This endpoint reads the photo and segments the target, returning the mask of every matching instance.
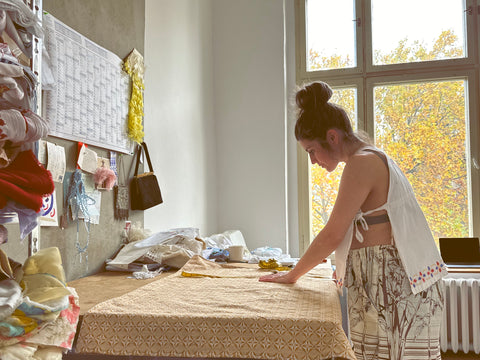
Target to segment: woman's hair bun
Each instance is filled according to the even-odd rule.
[[[324,82],[315,82],[306,86],[302,89],[297,92],[296,97],[296,102],[298,107],[304,111],[311,109],[314,109],[327,103],[332,96],[333,92],[329,85]]]

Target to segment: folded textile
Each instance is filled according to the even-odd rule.
[[[0,109],[0,141],[4,141],[9,140],[12,144],[9,146],[14,146],[21,143],[36,141],[48,135],[49,129],[48,121],[47,121],[30,110],[20,110],[9,108],[11,109]],[[5,79],[0,76],[0,89],[4,84],[1,82]],[[4,98],[6,93],[3,93]]]
[[[161,244],[151,247],[144,256],[152,261],[176,268],[181,268],[193,255],[200,255],[206,244],[201,240],[197,238],[191,238],[184,236],[177,236],[166,241]]]
[[[32,343],[44,346],[55,346],[66,349],[71,349],[73,343],[80,312],[79,301],[78,296],[74,288],[68,287],[67,288],[70,292],[68,299],[68,306],[60,312],[58,317],[54,321],[47,324],[38,332],[28,339],[28,343]]]
[[[18,286],[23,289],[20,303],[9,316],[0,319],[0,359],[22,359],[51,360],[56,359],[61,360],[61,355],[64,350],[72,347],[80,312],[78,296],[74,288],[66,287],[65,282],[65,277],[60,254],[58,248],[53,247],[40,250],[26,260],[23,266],[23,277]],[[33,295],[35,291],[40,289],[41,285],[49,295],[46,299],[39,291],[40,297]],[[2,303],[1,290],[5,288],[0,282],[0,312]],[[54,295],[51,290],[53,285],[59,289]],[[37,302],[31,300],[30,296],[41,301]],[[46,278],[54,279],[53,283]]]
[[[19,61],[12,53],[7,43],[0,43],[0,72],[1,76],[0,97],[0,109],[8,109],[15,108],[20,110],[25,109],[36,111],[37,105],[36,86],[38,82],[38,78],[29,67],[22,64]]]
[[[19,66],[20,64],[19,60],[13,55],[10,48],[8,44],[4,42],[0,43],[0,61],[9,64],[13,64]],[[6,23],[6,18],[1,18],[0,22],[5,23]],[[5,24],[2,25],[5,26]]]
[[[7,110],[0,110],[0,140],[8,140],[14,143],[23,142],[25,138],[27,131],[26,119],[23,116],[19,110],[13,109]],[[3,80],[6,79],[0,76],[0,88],[4,85]]]
[[[0,348],[0,359],[5,360],[62,360],[63,354],[63,349],[58,347],[51,346],[47,347],[40,347],[37,345],[24,342],[16,343],[16,344]]]
[[[21,149],[24,144],[20,145],[12,146],[10,142],[6,141],[0,141],[0,169],[6,167],[15,159],[18,154],[22,151],[29,150],[27,149]],[[0,102],[1,104],[1,99]]]
[[[0,60],[0,74],[4,77],[11,77],[9,78],[21,77],[25,75],[23,68],[19,65],[10,63],[11,60],[7,60],[9,61],[9,63],[1,62]],[[3,54],[2,47],[2,45],[7,45],[5,44],[0,43],[0,59],[4,59],[4,60],[9,59],[11,58],[7,55]],[[13,56],[12,54],[12,58],[15,59]]]
[[[261,269],[228,264],[221,264],[204,259],[200,256],[196,255],[191,258],[178,272],[176,275],[184,277],[200,277],[223,278],[257,278],[271,271],[269,270]]]
[[[0,281],[0,320],[4,319],[11,315],[15,310],[22,302],[22,290],[19,285],[15,280],[10,279],[6,280]]]
[[[30,110],[22,110],[21,112],[26,121],[27,126],[27,130],[26,135],[22,142],[33,142],[47,136],[49,132],[49,123],[44,119],[32,111]]]
[[[6,76],[2,74],[0,77],[0,90],[3,98],[12,103],[22,105],[24,104],[23,101],[25,95],[24,91],[19,84],[16,78]]]
[[[24,294],[29,297],[32,301],[40,303],[45,303],[61,299],[70,293],[66,288],[64,271],[59,250],[55,247],[51,247],[40,250],[26,260],[23,266],[23,277],[20,284],[24,290]]]
[[[0,225],[0,245],[6,243],[8,240],[8,230],[2,225]]]
[[[0,32],[6,32],[7,34],[24,54],[29,58],[32,58],[32,42],[31,35],[42,37],[43,33],[40,21],[30,8],[22,1],[15,0],[0,0]]]
[[[0,209],[6,206],[8,200],[10,199],[38,212],[40,211],[43,203],[43,196],[54,192],[54,184],[52,178],[51,173],[42,166],[38,161],[36,157],[31,150],[20,152],[10,165],[0,170]]]
[[[5,252],[0,249],[0,281],[7,280],[15,280],[17,276],[19,268],[21,267],[21,264],[9,258],[8,257]]]

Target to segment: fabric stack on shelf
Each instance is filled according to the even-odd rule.
[[[55,247],[40,250],[26,260],[23,266],[10,259],[0,249],[0,359],[5,360],[29,359],[42,360],[62,360],[62,354],[71,348],[75,334],[80,311],[78,297],[74,289],[66,286],[64,271],[59,250]]]
[[[31,59],[33,51],[33,36],[42,37],[41,24],[33,12],[20,0],[0,0],[0,84],[0,224],[10,222],[18,218],[21,238],[26,237],[37,225],[37,220],[42,206],[43,196],[51,194],[54,190],[54,184],[50,173],[38,161],[34,152],[36,141],[49,134],[49,126],[46,120],[36,114],[37,108],[37,98],[36,94],[37,78],[28,65],[23,65],[19,59],[21,56]],[[6,228],[0,225],[0,245],[7,241]]]
[[[8,237],[8,231],[2,224],[18,219],[22,240],[37,226],[37,219],[43,204],[43,197],[54,192],[54,185],[51,174],[39,163],[35,153],[37,140],[47,136],[49,132],[49,123],[37,115],[37,77],[30,67],[30,60],[35,51],[33,38],[42,36],[41,23],[33,12],[20,0],[0,0],[0,245],[6,242]],[[47,248],[39,251],[27,259],[23,265],[11,259],[0,248],[0,360],[29,359],[61,359],[64,351],[71,348],[77,325],[79,312],[78,297],[75,290],[66,286],[64,272],[58,248]]]

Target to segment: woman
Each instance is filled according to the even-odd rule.
[[[342,108],[328,101],[333,93],[327,83],[317,82],[307,86],[297,92],[296,99],[299,110],[295,131],[297,140],[309,155],[311,162],[332,172],[341,161],[345,163],[336,201],[328,222],[318,234],[293,270],[261,277],[260,281],[284,283],[293,283],[334,251],[336,252],[336,281],[338,286],[347,286],[351,337],[357,359],[421,360],[426,359],[441,359],[439,343],[440,327],[443,308],[443,284],[440,280],[447,272],[436,246],[430,230],[407,179],[392,159],[353,132],[349,118]]]

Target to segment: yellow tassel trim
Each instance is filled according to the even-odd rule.
[[[131,94],[129,106],[128,121],[128,137],[138,143],[142,143],[144,136],[143,126],[144,106],[143,94],[144,86],[143,77],[144,69],[142,56],[135,48],[126,59],[124,62],[124,68],[130,77],[132,82]]]

